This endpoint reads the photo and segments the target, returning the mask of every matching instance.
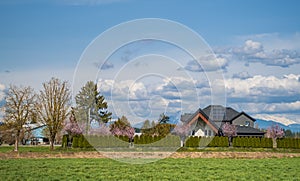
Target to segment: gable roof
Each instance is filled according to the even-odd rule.
[[[203,110],[199,108],[195,113],[191,114],[184,114],[181,118],[182,122],[183,122],[190,125],[192,124],[200,118],[208,125],[211,127],[214,132],[218,133],[219,128],[214,122],[209,119],[207,115],[203,112]]]
[[[244,115],[250,119],[254,122],[256,121],[256,120],[244,112],[243,111],[237,115],[230,120],[233,120],[237,118],[242,115]]]
[[[244,112],[238,112],[235,110],[229,107],[224,107],[220,105],[210,105],[203,109],[203,110],[199,108],[196,112],[187,114],[183,114],[181,117],[181,121],[185,123],[190,125],[196,122],[199,118],[203,121],[209,126],[210,126],[215,133],[219,133],[221,129],[222,124],[225,122],[231,122],[240,116],[243,115],[247,117],[254,122],[255,121],[257,121]],[[236,125],[237,127],[237,135],[242,136],[262,136],[266,133],[258,129],[248,126],[242,126]]]
[[[239,115],[240,113],[230,107],[224,107],[220,105],[210,105],[203,109],[203,111],[209,118],[211,120],[215,122],[228,121],[232,121],[235,117]]]

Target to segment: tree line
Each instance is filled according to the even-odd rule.
[[[76,96],[76,107],[71,107],[71,94],[68,82],[67,81],[63,81],[57,78],[52,78],[49,81],[42,84],[42,88],[39,92],[35,92],[34,89],[29,86],[22,86],[10,85],[7,92],[5,99],[3,122],[1,126],[1,134],[3,135],[8,131],[14,138],[14,151],[18,151],[19,144],[21,136],[29,132],[24,125],[30,122],[34,122],[46,126],[45,131],[49,138],[50,144],[50,150],[54,150],[54,143],[57,136],[63,129],[63,128],[67,126],[65,122],[69,116],[72,123],[76,124],[79,129],[76,119],[87,124],[86,131],[89,129],[90,124],[90,120],[92,120],[103,123],[107,123],[111,118],[111,113],[107,111],[107,104],[103,95],[98,91],[97,86],[94,82],[88,81],[86,84]],[[72,126],[72,132],[76,131]]]

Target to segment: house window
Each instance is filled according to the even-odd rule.
[[[195,135],[195,130],[193,130],[192,133],[192,135]]]
[[[245,121],[245,126],[250,126],[250,121]]]
[[[205,130],[205,136],[207,136],[207,130]]]
[[[211,136],[211,130],[208,131],[208,136]]]

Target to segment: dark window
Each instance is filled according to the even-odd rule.
[[[207,136],[207,130],[205,130],[205,136]]]
[[[245,126],[250,126],[250,121],[245,121]]]
[[[208,136],[211,136],[211,130],[208,131]]]

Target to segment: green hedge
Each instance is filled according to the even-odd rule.
[[[200,137],[196,136],[191,136],[186,140],[185,145],[185,147],[199,147],[200,139]]]
[[[63,135],[62,142],[62,147],[66,148],[68,145],[68,135]]]
[[[121,136],[117,137],[113,136],[87,136],[80,135],[72,137],[72,148],[91,148],[92,146],[101,148],[124,147],[129,147],[129,140],[127,136]],[[162,136],[158,136],[143,135],[139,136],[134,136],[134,143],[135,147],[180,147],[180,140],[179,136],[172,135]],[[189,136],[185,141],[184,147],[228,147],[229,143],[228,141],[228,137],[221,137],[217,136],[213,137],[205,137]],[[271,138],[247,137],[234,137],[232,141],[232,146],[235,147],[258,148],[273,148],[273,143]],[[277,148],[287,148],[300,149],[300,139],[292,138],[281,138],[277,140]],[[68,147],[68,135],[64,135],[62,141],[62,147]]]
[[[142,135],[140,136],[136,136],[134,137],[134,141],[135,147],[179,147],[180,145],[180,140],[179,136],[170,135],[164,136],[156,136],[146,135]]]
[[[292,138],[279,138],[281,139],[277,139],[277,148],[287,148],[300,149],[300,139]]]
[[[271,148],[273,147],[273,143],[271,138],[267,138],[251,137],[234,137],[233,140],[233,145],[234,147],[238,147],[259,148]]]
[[[221,137],[217,136],[213,137],[203,137],[191,136],[186,140],[185,147],[207,147],[205,146],[212,147],[228,147],[228,137]]]

